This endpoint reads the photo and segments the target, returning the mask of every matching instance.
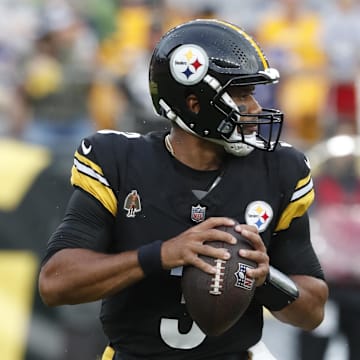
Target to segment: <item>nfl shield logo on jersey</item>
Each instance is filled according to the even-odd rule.
[[[197,223],[201,222],[205,220],[205,216],[206,208],[201,206],[199,203],[197,206],[192,206],[191,211],[191,220]]]

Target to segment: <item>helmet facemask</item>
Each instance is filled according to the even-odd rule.
[[[257,114],[252,114],[247,112],[246,106],[241,105],[237,106],[230,94],[226,91],[231,86],[246,86],[250,83],[235,85],[238,79],[234,78],[223,89],[216,94],[210,103],[223,117],[217,128],[217,132],[220,134],[221,140],[212,140],[223,145],[226,151],[234,155],[241,156],[248,155],[252,150],[257,149],[265,151],[273,151],[278,143],[282,129],[283,115],[279,110],[274,109],[262,108],[261,112]],[[249,132],[249,128],[254,129]]]

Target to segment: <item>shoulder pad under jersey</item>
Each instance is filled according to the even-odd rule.
[[[116,193],[120,186],[119,181],[118,172],[120,164],[125,161],[129,141],[140,138],[141,134],[120,132],[109,130],[103,130],[83,139],[82,139],[74,155],[74,161],[71,173],[71,184],[85,191],[94,197],[114,216],[117,214],[117,202]]]

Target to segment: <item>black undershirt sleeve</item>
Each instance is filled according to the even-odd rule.
[[[80,189],[76,188],[71,197],[68,204],[63,221],[54,232],[48,241],[47,250],[42,263],[43,264],[55,253],[60,250],[66,248],[82,248],[89,249],[100,252],[105,252],[109,249],[114,219],[112,215],[93,197]]]
[[[324,279],[324,274],[311,242],[309,232],[309,219],[308,214],[305,214],[301,217],[293,220],[289,229],[280,232],[272,238],[272,242],[268,250],[268,252],[270,259],[270,264],[287,275],[307,275],[322,279]]]

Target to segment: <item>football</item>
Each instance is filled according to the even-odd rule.
[[[246,268],[257,268],[257,263],[239,256],[239,249],[252,249],[251,245],[249,241],[231,227],[222,226],[217,228],[223,231],[229,232],[237,238],[237,243],[233,245],[220,241],[212,241],[207,244],[219,248],[226,248],[231,255],[230,259],[226,261],[204,256],[199,256],[205,261],[216,266],[217,272],[214,274],[208,274],[193,266],[188,266],[184,268],[182,279],[182,289],[187,310],[191,317],[205,334],[211,336],[216,336],[220,335],[232,327],[240,318],[248,307],[253,297],[255,290],[255,281],[246,274]]]

